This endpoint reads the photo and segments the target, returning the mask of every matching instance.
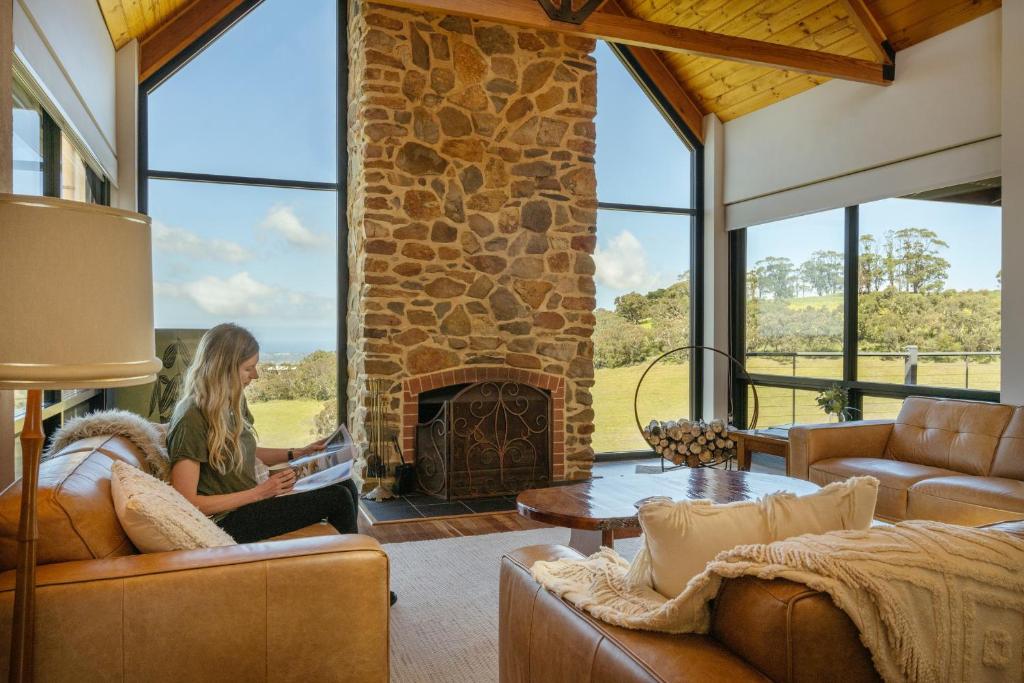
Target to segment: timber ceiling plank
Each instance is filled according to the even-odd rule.
[[[722,107],[715,113],[724,121],[731,120],[752,112],[806,91],[829,80],[798,74],[782,72],[777,72],[770,86],[766,82],[761,90],[746,99],[736,101],[729,106]],[[862,45],[859,34],[851,33],[846,39],[848,45]],[[866,47],[862,46],[861,51],[856,53],[865,57],[871,56]]]
[[[99,5],[110,36],[115,48],[118,49],[131,40],[127,22],[122,5],[120,0],[99,0]]]
[[[1001,0],[930,0],[911,4],[892,14],[885,16],[876,15],[889,36],[895,50],[901,50],[940,34],[1000,8],[1002,4]]]
[[[866,0],[841,0],[848,12],[850,22],[857,28],[875,59],[882,63],[891,63],[891,57],[887,50],[887,46],[891,46],[884,30],[878,22],[872,11],[866,4]]]
[[[534,0],[490,0],[486,3],[479,3],[474,0],[382,0],[381,4],[437,13],[459,15],[540,30],[552,30],[573,35],[602,39],[634,46],[670,51],[697,53],[731,60],[764,65],[801,72],[887,86],[891,82],[884,77],[882,66],[863,60],[855,60],[836,55],[771,43],[648,22],[643,20],[615,16],[604,12],[591,15],[589,19],[579,26],[552,21]]]

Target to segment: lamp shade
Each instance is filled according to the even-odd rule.
[[[150,219],[143,215],[102,206],[42,197],[0,194],[0,389],[108,388],[152,382],[161,364],[155,355]]]

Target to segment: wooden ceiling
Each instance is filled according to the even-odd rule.
[[[646,20],[874,61],[878,57],[858,23],[851,19],[851,6],[858,3],[845,0],[618,0],[624,10],[632,16]],[[661,52],[666,64],[703,113],[713,112],[725,122],[810,89],[828,78],[704,57]],[[1001,0],[864,0],[864,5],[897,52],[1001,7]]]
[[[631,45],[639,63],[701,139],[701,116],[712,112],[726,122],[817,86],[833,76],[884,85],[881,65],[889,60],[878,41],[885,38],[897,52],[999,8],[1002,0],[605,0],[602,7],[580,26],[548,20],[535,0],[377,0],[389,4],[620,40]],[[140,77],[146,78],[242,2],[238,0],[98,0],[116,48],[135,38],[141,40]]]

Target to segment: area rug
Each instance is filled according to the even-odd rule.
[[[520,547],[542,544],[568,544],[569,530],[562,528],[542,529],[383,545],[390,559],[392,588],[399,596],[399,602],[392,608],[390,625],[391,679],[392,683],[490,683],[498,680],[498,607],[500,560],[503,554]],[[616,551],[630,559],[638,550],[640,538],[617,540]]]

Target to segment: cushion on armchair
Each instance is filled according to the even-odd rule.
[[[115,511],[124,529],[136,547],[142,552],[160,552],[234,545],[233,539],[171,486],[158,480],[136,468],[121,462],[114,462],[112,467],[111,488]]]

